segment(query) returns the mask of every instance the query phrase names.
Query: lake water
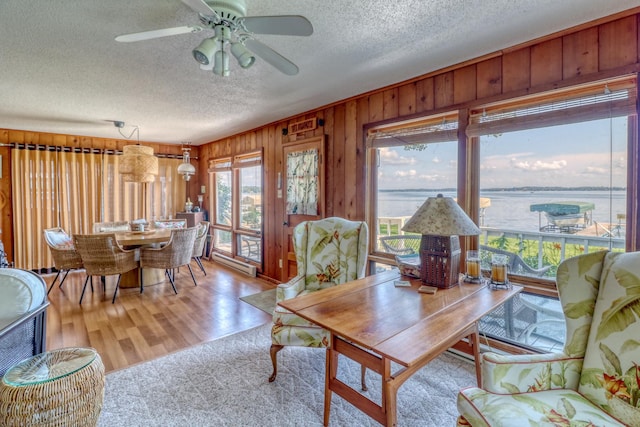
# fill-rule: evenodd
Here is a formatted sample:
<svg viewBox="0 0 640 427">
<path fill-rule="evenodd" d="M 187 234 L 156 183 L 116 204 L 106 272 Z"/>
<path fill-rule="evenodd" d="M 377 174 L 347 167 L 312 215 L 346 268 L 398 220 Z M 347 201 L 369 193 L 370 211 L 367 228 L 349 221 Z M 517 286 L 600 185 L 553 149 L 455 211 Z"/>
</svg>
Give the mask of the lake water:
<svg viewBox="0 0 640 427">
<path fill-rule="evenodd" d="M 511 230 L 534 231 L 539 231 L 539 212 L 530 212 L 530 205 L 535 204 L 565 201 L 574 201 L 589 202 L 594 203 L 593 220 L 602 223 L 618 223 L 617 214 L 626 214 L 626 191 L 620 191 L 505 191 L 481 192 L 481 197 L 489 198 L 491 205 L 484 210 L 484 226 Z M 399 191 L 379 192 L 379 217 L 410 217 L 424 202 L 428 197 L 434 197 L 437 193 L 432 190 L 418 190 L 414 191 Z M 454 193 L 441 192 L 446 196 L 457 197 Z M 542 226 L 547 224 L 544 214 L 542 214 Z"/>
</svg>

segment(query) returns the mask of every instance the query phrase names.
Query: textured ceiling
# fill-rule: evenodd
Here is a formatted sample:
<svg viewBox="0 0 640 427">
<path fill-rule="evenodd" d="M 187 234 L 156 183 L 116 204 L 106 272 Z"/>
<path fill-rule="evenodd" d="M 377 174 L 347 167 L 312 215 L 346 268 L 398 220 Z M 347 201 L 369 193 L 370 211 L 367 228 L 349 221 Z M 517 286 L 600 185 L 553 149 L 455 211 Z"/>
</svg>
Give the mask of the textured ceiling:
<svg viewBox="0 0 640 427">
<path fill-rule="evenodd" d="M 167 143 L 190 142 L 197 145 L 247 130 L 348 97 L 426 73 L 588 21 L 640 5 L 640 0 L 407 0 L 394 2 L 386 0 L 349 1 L 345 0 L 247 0 L 248 16 L 295 14 L 306 16 L 315 29 L 311 37 L 265 36 L 256 37 L 298 65 L 301 72 L 295 76 L 286 76 L 258 58 L 253 68 L 241 69 L 232 57 L 230 77 L 221 77 L 200 69 L 190 53 L 204 38 L 213 36 L 210 31 L 132 43 L 114 42 L 117 35 L 171 27 L 199 24 L 197 13 L 178 0 L 1 0 L 0 5 L 0 128 L 113 138 L 121 138 L 109 119 L 125 121 L 124 134 L 130 134 L 132 124 L 140 127 L 140 140 Z"/>
</svg>

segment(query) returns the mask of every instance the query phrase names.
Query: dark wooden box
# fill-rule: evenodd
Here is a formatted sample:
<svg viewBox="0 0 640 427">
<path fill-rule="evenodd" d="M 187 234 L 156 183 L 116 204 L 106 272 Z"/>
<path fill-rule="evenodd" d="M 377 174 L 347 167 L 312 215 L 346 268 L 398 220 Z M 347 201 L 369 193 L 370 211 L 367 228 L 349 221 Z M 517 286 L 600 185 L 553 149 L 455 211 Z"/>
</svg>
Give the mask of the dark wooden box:
<svg viewBox="0 0 640 427">
<path fill-rule="evenodd" d="M 445 236 L 423 235 L 421 242 L 421 279 L 424 284 L 441 288 L 449 288 L 458 284 L 458 277 L 460 269 L 460 255 L 461 251 L 458 236 Z"/>
</svg>

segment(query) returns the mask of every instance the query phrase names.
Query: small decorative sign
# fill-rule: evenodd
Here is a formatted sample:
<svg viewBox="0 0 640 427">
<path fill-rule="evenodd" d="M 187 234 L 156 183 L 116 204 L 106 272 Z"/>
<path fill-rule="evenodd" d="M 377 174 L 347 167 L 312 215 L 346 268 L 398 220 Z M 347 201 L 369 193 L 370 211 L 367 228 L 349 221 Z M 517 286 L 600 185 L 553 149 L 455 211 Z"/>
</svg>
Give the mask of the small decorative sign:
<svg viewBox="0 0 640 427">
<path fill-rule="evenodd" d="M 317 118 L 306 119 L 306 120 L 290 124 L 288 127 L 288 134 L 297 134 L 316 129 L 317 127 Z"/>
</svg>

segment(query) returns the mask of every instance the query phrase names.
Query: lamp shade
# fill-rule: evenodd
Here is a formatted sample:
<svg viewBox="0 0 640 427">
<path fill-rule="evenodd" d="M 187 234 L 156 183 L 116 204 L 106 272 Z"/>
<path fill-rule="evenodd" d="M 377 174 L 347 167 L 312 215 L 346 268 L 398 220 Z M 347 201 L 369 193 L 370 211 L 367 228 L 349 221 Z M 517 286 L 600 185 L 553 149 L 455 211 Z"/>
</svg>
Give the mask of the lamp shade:
<svg viewBox="0 0 640 427">
<path fill-rule="evenodd" d="M 442 236 L 465 235 L 479 235 L 481 231 L 456 202 L 450 197 L 444 197 L 440 193 L 435 197 L 429 197 L 425 202 L 405 224 L 402 229 L 403 231 L 416 233 L 424 235 L 437 235 Z"/>
<path fill-rule="evenodd" d="M 153 148 L 140 145 L 123 146 L 123 154 L 120 165 L 119 170 L 123 177 L 123 181 L 134 182 L 153 182 L 159 170 L 158 159 L 153 153 Z"/>
</svg>

